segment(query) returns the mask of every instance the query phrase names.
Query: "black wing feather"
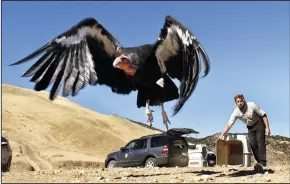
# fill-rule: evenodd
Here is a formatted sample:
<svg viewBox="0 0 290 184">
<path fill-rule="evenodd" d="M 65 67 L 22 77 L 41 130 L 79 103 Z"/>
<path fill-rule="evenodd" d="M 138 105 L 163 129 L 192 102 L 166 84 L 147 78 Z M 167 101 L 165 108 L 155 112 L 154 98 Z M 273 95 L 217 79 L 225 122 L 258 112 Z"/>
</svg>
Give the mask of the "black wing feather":
<svg viewBox="0 0 290 184">
<path fill-rule="evenodd" d="M 65 72 L 64 86 L 63 89 L 63 96 L 67 97 L 69 94 L 69 90 L 71 86 L 70 87 L 68 82 L 72 72 L 73 68 L 74 57 L 73 57 L 76 51 L 76 47 L 74 46 L 71 50 L 70 54 L 70 58 L 68 59 L 71 59 L 67 61 L 67 68 Z"/>
<path fill-rule="evenodd" d="M 52 62 L 57 55 L 57 52 L 53 52 L 53 56 L 52 54 L 46 61 L 42 61 L 45 62 L 39 69 L 40 70 L 35 70 L 35 74 L 34 75 L 31 79 L 31 80 L 29 81 L 38 83 L 42 78 L 45 73 L 50 66 Z"/>
<path fill-rule="evenodd" d="M 48 43 L 47 44 L 43 46 L 39 49 L 26 57 L 17 62 L 10 65 L 11 66 L 21 64 L 27 62 L 27 60 L 30 60 L 36 57 L 41 54 L 45 51 L 49 49 L 51 47 L 51 43 L 50 42 Z"/>
<path fill-rule="evenodd" d="M 42 54 L 45 54 L 24 73 L 23 77 L 32 77 L 31 81 L 36 83 L 34 89 L 38 91 L 46 89 L 51 83 L 54 83 L 50 92 L 50 99 L 54 100 L 63 84 L 63 96 L 68 96 L 71 90 L 73 96 L 77 95 L 81 89 L 85 88 L 88 85 L 104 84 L 118 90 L 113 92 L 124 94 L 128 94 L 135 89 L 125 73 L 119 69 L 113 68 L 113 60 L 120 55 L 121 44 L 100 24 L 94 18 L 88 18 L 83 20 L 63 33 L 53 39 L 48 43 L 28 56 L 11 65 L 17 65 L 28 61 Z"/>
<path fill-rule="evenodd" d="M 172 16 L 166 16 L 164 25 L 160 32 L 159 37 L 155 44 L 155 53 L 157 60 L 161 60 L 165 63 L 166 71 L 171 78 L 177 78 L 180 82 L 179 93 L 179 100 L 175 106 L 173 115 L 177 114 L 191 95 L 195 89 L 197 85 L 201 68 L 201 60 L 203 60 L 204 68 L 204 76 L 207 76 L 210 70 L 210 62 L 207 54 L 199 42 L 190 30 L 189 30 Z M 198 56 L 201 55 L 202 57 Z"/>
<path fill-rule="evenodd" d="M 39 81 L 40 82 L 37 82 L 34 89 L 37 91 L 40 91 L 45 89 L 54 81 L 56 77 L 59 72 L 58 65 L 63 63 L 61 62 L 60 64 L 60 62 L 64 56 L 60 53 L 56 53 L 58 54 L 52 60 L 50 65 L 47 69 L 45 73 L 42 74 L 44 74 Z"/>
<path fill-rule="evenodd" d="M 62 61 L 62 65 L 60 68 L 59 66 L 60 70 L 60 71 L 57 76 L 56 80 L 53 86 L 50 94 L 50 98 L 51 100 L 55 99 L 55 98 L 59 91 L 62 83 L 64 79 L 65 79 L 68 74 L 67 71 L 69 67 L 71 60 L 71 52 L 73 49 L 71 51 L 67 51 L 70 53 L 65 55 Z"/>
<path fill-rule="evenodd" d="M 30 67 L 26 73 L 25 71 L 25 74 L 21 77 L 29 77 L 31 76 L 43 66 L 43 63 L 44 65 L 46 61 L 52 54 L 52 52 L 48 52 L 44 54 L 31 68 Z"/>
<path fill-rule="evenodd" d="M 84 83 L 84 57 L 83 52 L 84 46 L 84 42 L 82 42 L 80 46 L 79 61 L 81 62 L 78 62 L 78 69 L 79 73 L 78 78 L 76 84 L 77 82 L 76 87 L 76 89 L 75 89 L 77 92 L 78 94 L 78 92 L 82 87 Z"/>
</svg>

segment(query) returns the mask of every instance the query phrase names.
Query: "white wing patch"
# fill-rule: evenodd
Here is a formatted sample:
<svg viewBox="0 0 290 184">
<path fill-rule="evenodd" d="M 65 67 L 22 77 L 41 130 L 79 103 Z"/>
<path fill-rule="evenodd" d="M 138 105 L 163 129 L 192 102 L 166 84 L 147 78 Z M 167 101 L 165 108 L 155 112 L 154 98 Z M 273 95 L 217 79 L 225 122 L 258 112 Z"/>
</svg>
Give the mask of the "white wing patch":
<svg viewBox="0 0 290 184">
<path fill-rule="evenodd" d="M 157 48 L 156 52 L 156 56 L 159 60 L 164 61 L 164 62 L 168 60 L 170 56 L 176 56 L 180 46 L 177 41 L 178 41 L 178 36 L 182 41 L 182 43 L 186 46 L 193 45 L 196 50 L 200 45 L 194 43 L 196 42 L 198 43 L 196 39 L 197 38 L 190 34 L 188 30 L 187 29 L 185 33 L 182 29 L 180 29 L 178 25 L 172 25 L 168 28 L 167 29 L 167 35 L 162 44 Z M 160 38 L 157 39 L 160 40 Z"/>
<path fill-rule="evenodd" d="M 58 43 L 61 43 L 62 46 L 70 47 L 71 45 L 78 44 L 89 34 L 89 35 L 93 35 L 91 34 L 92 32 L 92 28 L 88 27 L 84 27 L 80 29 L 77 32 L 77 34 L 67 37 L 64 36 L 57 40 Z"/>
<path fill-rule="evenodd" d="M 185 33 L 177 26 L 175 26 L 175 28 L 184 45 L 189 46 L 189 45 L 193 45 L 196 50 L 200 45 L 199 44 L 195 44 L 196 41 L 197 43 L 196 37 L 195 37 L 192 35 L 190 35 L 188 30 L 187 29 Z M 195 40 L 195 42 L 192 41 Z"/>
<path fill-rule="evenodd" d="M 85 48 L 86 60 L 85 65 L 88 67 L 85 67 L 86 71 L 85 69 L 86 73 L 85 71 L 86 76 L 85 76 L 87 79 L 88 81 L 90 78 L 90 74 L 92 74 L 96 76 L 97 76 L 97 75 L 94 68 L 94 64 L 91 53 L 90 52 L 87 44 L 86 43 Z"/>
<path fill-rule="evenodd" d="M 64 36 L 58 39 L 56 39 L 56 42 L 59 43 L 66 39 L 66 37 Z"/>
<path fill-rule="evenodd" d="M 162 72 L 165 73 L 166 71 L 166 67 L 164 63 L 164 61 L 167 61 L 170 56 L 172 56 L 176 55 L 178 50 L 179 50 L 179 45 L 177 41 L 178 40 L 177 37 L 178 35 L 173 32 L 174 30 L 170 28 L 168 28 L 168 33 L 166 37 L 163 41 L 163 43 L 159 45 L 160 46 L 156 49 L 156 53 L 155 54 L 157 58 L 159 66 Z"/>
<path fill-rule="evenodd" d="M 94 38 L 103 42 L 104 44 L 104 48 L 108 53 L 112 55 L 115 53 L 116 53 L 116 49 L 120 50 L 120 48 L 115 48 L 113 43 L 112 42 L 107 36 L 102 34 L 101 32 L 102 30 L 98 28 L 94 27 L 84 27 L 79 29 L 78 29 L 77 33 L 74 35 L 67 37 L 64 36 L 58 39 L 56 39 L 56 42 L 61 44 L 61 45 L 66 47 L 70 47 L 71 45 L 78 44 L 85 39 L 86 39 L 87 36 L 90 36 Z"/>
</svg>

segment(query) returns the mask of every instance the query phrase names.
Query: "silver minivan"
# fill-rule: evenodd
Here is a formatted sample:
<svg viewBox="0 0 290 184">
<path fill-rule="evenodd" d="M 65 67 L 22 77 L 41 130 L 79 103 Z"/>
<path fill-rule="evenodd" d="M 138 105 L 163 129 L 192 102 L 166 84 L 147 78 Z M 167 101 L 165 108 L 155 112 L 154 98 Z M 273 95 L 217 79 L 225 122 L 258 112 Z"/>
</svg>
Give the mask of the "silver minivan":
<svg viewBox="0 0 290 184">
<path fill-rule="evenodd" d="M 1 136 L 1 157 L 2 155 L 1 164 L 1 168 L 2 172 L 8 172 L 10 169 L 12 157 L 12 150 L 10 146 L 9 142 L 5 137 Z"/>
</svg>

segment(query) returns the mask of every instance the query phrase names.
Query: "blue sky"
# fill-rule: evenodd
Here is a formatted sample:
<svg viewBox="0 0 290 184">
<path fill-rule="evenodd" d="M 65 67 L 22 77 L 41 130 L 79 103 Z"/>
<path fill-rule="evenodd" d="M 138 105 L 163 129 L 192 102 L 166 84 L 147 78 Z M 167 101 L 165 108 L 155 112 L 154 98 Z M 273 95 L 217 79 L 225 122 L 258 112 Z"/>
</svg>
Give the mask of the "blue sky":
<svg viewBox="0 0 290 184">
<path fill-rule="evenodd" d="M 163 23 L 166 15 L 173 15 L 195 34 L 208 54 L 211 62 L 211 70 L 208 76 L 200 80 L 195 91 L 178 115 L 171 117 L 170 128 L 179 127 L 193 128 L 201 133 L 196 137 L 203 137 L 223 130 L 234 107 L 234 94 L 243 93 L 248 101 L 255 101 L 268 115 L 272 134 L 277 135 L 289 136 L 289 2 L 2 2 L 2 83 L 33 89 L 34 83 L 29 82 L 29 78 L 20 77 L 36 60 L 31 61 L 26 64 L 10 67 L 6 65 L 16 62 L 26 56 L 78 22 L 86 17 L 94 17 L 105 27 L 125 46 L 134 46 L 155 42 Z M 105 114 L 115 114 L 146 123 L 145 108 L 138 109 L 136 105 L 136 91 L 127 96 L 113 94 L 110 88 L 103 86 L 94 87 L 90 86 L 81 91 L 77 97 L 68 97 L 73 101 L 86 107 Z M 160 107 L 153 107 L 155 120 L 153 126 L 164 130 Z M 246 126 L 238 120 L 230 132 L 247 132 Z M 165 104 L 168 115 L 171 116 L 176 100 Z"/>
</svg>

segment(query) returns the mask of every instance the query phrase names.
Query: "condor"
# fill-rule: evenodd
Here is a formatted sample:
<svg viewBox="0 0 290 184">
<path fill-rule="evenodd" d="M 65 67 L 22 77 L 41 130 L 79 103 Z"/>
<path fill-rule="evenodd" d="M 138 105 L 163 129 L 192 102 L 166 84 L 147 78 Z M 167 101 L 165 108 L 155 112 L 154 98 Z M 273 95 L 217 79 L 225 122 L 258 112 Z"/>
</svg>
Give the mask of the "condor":
<svg viewBox="0 0 290 184">
<path fill-rule="evenodd" d="M 173 100 L 177 99 L 173 114 L 176 115 L 182 108 L 195 89 L 199 79 L 202 61 L 204 65 L 204 76 L 207 76 L 210 70 L 210 63 L 207 55 L 197 38 L 188 29 L 172 16 L 166 16 L 164 24 L 159 34 L 159 36 L 154 43 L 133 47 L 124 47 L 119 42 L 109 31 L 94 18 L 87 18 L 83 20 L 63 33 L 53 39 L 48 43 L 31 54 L 12 65 L 21 64 L 43 54 L 25 73 L 22 77 L 32 77 L 31 81 L 36 83 L 34 89 L 37 91 L 45 90 L 49 85 L 53 83 L 50 93 L 50 99 L 54 100 L 63 84 L 63 91 L 62 95 L 66 97 L 71 94 L 73 96 L 77 95 L 81 89 L 89 85 L 106 85 L 111 87 L 113 93 L 122 94 L 129 94 L 133 91 L 138 90 L 137 101 L 137 108 L 145 107 L 145 112 L 150 126 L 152 126 L 153 116 L 150 107 L 160 105 L 162 109 L 163 122 L 167 129 L 170 122 L 168 117 L 164 109 L 164 103 Z M 178 79 L 180 83 L 179 87 L 176 86 L 172 79 Z"/>
</svg>

